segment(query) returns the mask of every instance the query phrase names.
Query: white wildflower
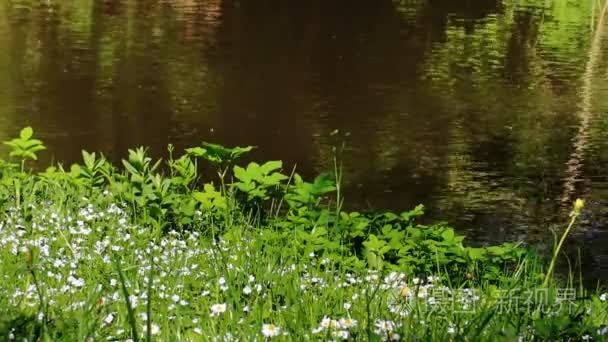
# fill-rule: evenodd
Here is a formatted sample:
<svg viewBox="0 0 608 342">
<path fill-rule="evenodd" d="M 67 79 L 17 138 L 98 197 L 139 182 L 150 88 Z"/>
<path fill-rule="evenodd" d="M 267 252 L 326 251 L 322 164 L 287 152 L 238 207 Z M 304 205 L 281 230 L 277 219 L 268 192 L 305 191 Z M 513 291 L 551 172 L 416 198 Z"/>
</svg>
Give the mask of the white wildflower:
<svg viewBox="0 0 608 342">
<path fill-rule="evenodd" d="M 339 321 L 340 326 L 344 329 L 350 329 L 356 327 L 358 323 L 358 321 L 354 319 L 350 318 L 341 318 Z"/>
<path fill-rule="evenodd" d="M 227 306 L 224 302 L 223 304 L 215 304 L 211 306 L 211 316 L 218 316 L 225 312 L 227 308 Z"/>
<path fill-rule="evenodd" d="M 178 303 L 180 300 L 180 296 L 176 294 L 175 294 L 171 296 L 171 298 L 174 303 Z"/>
<path fill-rule="evenodd" d="M 153 336 L 158 335 L 160 332 L 160 328 L 157 324 L 153 323 L 150 326 L 150 334 Z M 147 333 L 147 325 L 144 325 L 143 330 L 144 333 Z"/>
<path fill-rule="evenodd" d="M 243 293 L 246 295 L 247 295 L 251 294 L 252 290 L 251 287 L 247 286 L 246 285 L 243 289 Z"/>
<path fill-rule="evenodd" d="M 281 334 L 281 328 L 273 324 L 263 324 L 262 327 L 262 333 L 265 337 L 270 338 L 278 336 Z"/>
<path fill-rule="evenodd" d="M 393 321 L 387 320 L 378 320 L 375 322 L 376 332 L 379 335 L 387 335 L 391 333 L 395 330 L 396 326 L 396 325 Z"/>
<path fill-rule="evenodd" d="M 112 323 L 114 319 L 114 315 L 111 313 L 107 315 L 104 320 L 103 320 L 106 325 L 108 325 Z"/>
<path fill-rule="evenodd" d="M 130 295 L 129 297 L 129 301 L 131 305 L 132 308 L 134 308 L 138 306 L 138 297 L 134 295 Z"/>
<path fill-rule="evenodd" d="M 350 336 L 350 333 L 346 330 L 340 330 L 332 332 L 332 336 L 335 338 L 344 340 L 348 340 Z"/>
<path fill-rule="evenodd" d="M 70 284 L 71 285 L 75 287 L 83 287 L 85 283 L 86 282 L 82 279 L 77 278 L 72 276 L 69 276 L 67 280 Z"/>
</svg>

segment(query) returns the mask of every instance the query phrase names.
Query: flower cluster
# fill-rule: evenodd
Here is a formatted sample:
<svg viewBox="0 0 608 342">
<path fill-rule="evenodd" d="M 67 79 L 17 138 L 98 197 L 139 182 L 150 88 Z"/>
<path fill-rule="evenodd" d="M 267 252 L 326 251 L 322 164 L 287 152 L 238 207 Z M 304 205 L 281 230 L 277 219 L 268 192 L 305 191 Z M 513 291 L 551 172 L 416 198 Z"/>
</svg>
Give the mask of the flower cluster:
<svg viewBox="0 0 608 342">
<path fill-rule="evenodd" d="M 356 328 L 358 324 L 357 320 L 350 318 L 341 318 L 337 320 L 325 316 L 321 321 L 318 326 L 312 330 L 313 334 L 319 334 L 328 336 L 333 339 L 342 340 L 348 340 L 351 335 L 352 329 Z"/>
</svg>

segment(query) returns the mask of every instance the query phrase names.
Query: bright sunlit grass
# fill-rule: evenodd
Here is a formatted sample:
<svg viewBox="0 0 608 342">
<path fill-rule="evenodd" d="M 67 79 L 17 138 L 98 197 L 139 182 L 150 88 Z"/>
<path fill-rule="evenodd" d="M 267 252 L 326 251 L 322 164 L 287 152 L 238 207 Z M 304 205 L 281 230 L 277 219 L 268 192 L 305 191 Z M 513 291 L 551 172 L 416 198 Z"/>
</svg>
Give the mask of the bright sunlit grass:
<svg viewBox="0 0 608 342">
<path fill-rule="evenodd" d="M 170 175 L 164 177 L 142 150 L 132 152 L 122 171 L 89 153 L 84 155 L 85 163 L 66 172 L 56 168 L 37 174 L 27 170 L 25 159 L 15 164 L 0 162 L 0 206 L 0 337 L 10 341 L 118 341 L 157 340 L 168 341 L 343 340 L 356 341 L 441 340 L 559 340 L 602 339 L 608 331 L 606 294 L 588 292 L 571 282 L 560 283 L 552 276 L 556 256 L 545 274 L 542 260 L 516 246 L 508 245 L 477 248 L 464 247 L 461 237 L 444 225 L 422 226 L 413 222 L 423 209 L 397 214 L 389 213 L 373 216 L 345 212 L 323 201 L 322 197 L 336 188 L 324 177 L 307 184 L 298 176 L 277 175 L 281 163 L 250 164 L 247 168 L 234 168 L 236 180 L 229 182 L 225 161 L 232 150 L 210 144 L 196 151 L 200 157 L 216 161 L 221 179 L 218 185 L 197 185 L 196 164 L 187 157 L 169 161 Z M 27 158 L 32 132 L 26 132 L 13 144 L 21 149 L 16 157 Z M 575 223 L 575 215 L 559 244 L 560 248 Z M 576 213 L 582 211 L 582 202 L 577 202 Z"/>
</svg>

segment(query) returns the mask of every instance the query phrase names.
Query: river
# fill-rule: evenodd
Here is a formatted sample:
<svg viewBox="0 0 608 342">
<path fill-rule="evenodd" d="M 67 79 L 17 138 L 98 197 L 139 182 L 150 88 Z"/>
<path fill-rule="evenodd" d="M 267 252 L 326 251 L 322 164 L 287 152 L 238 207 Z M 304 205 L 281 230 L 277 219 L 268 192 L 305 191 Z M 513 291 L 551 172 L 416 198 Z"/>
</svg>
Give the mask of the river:
<svg viewBox="0 0 608 342">
<path fill-rule="evenodd" d="M 592 278 L 608 279 L 608 19 L 605 1 L 533 0 L 400 0 L 308 0 L 303 2 L 271 0 L 244 1 L 210 0 L 2 0 L 0 10 L 0 140 L 6 140 L 24 126 L 31 125 L 50 148 L 41 162 L 60 161 L 67 163 L 79 161 L 81 149 L 100 151 L 117 161 L 129 148 L 144 145 L 160 157 L 171 142 L 179 149 L 207 141 L 231 145 L 256 145 L 255 160 L 280 159 L 307 177 L 331 169 L 336 146 L 345 171 L 344 179 L 348 206 L 359 210 L 406 210 L 422 202 L 427 208 L 427 220 L 446 219 L 475 244 L 506 241 L 523 241 L 546 251 L 552 238 L 551 229 L 561 230 L 565 224 L 572 201 L 579 196 L 587 200 L 587 212 L 569 244 L 570 255 L 581 260 L 584 272 Z"/>
</svg>

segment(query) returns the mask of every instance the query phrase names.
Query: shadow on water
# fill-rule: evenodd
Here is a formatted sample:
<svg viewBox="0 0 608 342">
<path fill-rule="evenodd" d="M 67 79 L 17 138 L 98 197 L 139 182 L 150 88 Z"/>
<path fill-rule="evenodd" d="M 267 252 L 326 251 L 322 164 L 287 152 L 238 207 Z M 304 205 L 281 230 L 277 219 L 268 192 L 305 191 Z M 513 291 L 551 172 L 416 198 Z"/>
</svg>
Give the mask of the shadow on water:
<svg viewBox="0 0 608 342">
<path fill-rule="evenodd" d="M 130 146 L 147 145 L 160 156 L 169 142 L 181 148 L 206 140 L 232 145 L 257 144 L 255 159 L 282 159 L 308 176 L 331 168 L 332 148 L 345 142 L 347 147 L 341 157 L 346 170 L 346 194 L 353 209 L 406 209 L 423 202 L 429 209 L 428 219 L 448 219 L 477 244 L 518 239 L 546 248 L 550 228 L 564 222 L 572 198 L 587 197 L 591 208 L 571 248 L 582 247 L 585 270 L 600 270 L 607 251 L 605 247 L 608 150 L 608 71 L 606 22 L 601 20 L 603 3 L 541 0 L 519 1 L 377 0 L 287 2 L 283 1 L 179 0 L 86 0 L 44 1 L 11 0 L 0 3 L 0 49 L 0 95 L 0 139 L 5 139 L 27 124 L 35 127 L 49 144 L 48 160 L 78 161 L 81 149 L 99 150 L 118 160 Z"/>
</svg>

